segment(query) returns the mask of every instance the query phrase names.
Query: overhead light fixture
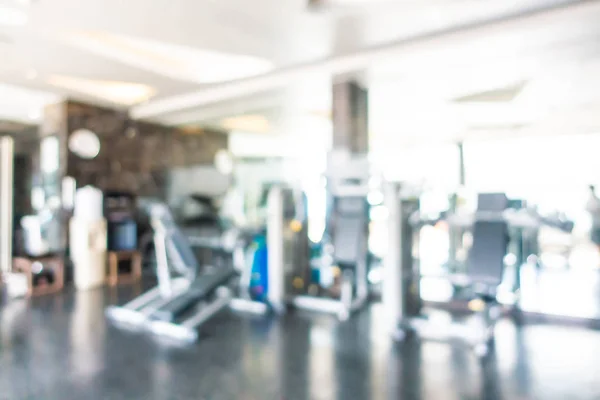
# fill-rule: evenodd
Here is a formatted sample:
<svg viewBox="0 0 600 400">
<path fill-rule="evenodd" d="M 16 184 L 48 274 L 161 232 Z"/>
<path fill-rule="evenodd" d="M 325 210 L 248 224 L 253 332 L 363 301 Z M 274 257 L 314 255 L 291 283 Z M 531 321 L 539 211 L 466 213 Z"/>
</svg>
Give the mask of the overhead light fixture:
<svg viewBox="0 0 600 400">
<path fill-rule="evenodd" d="M 223 128 L 231 131 L 235 131 L 257 133 L 268 133 L 271 129 L 271 125 L 268 119 L 262 115 L 243 115 L 223 119 L 220 124 Z"/>
<path fill-rule="evenodd" d="M 137 83 L 113 81 L 96 80 L 67 76 L 57 75 L 53 75 L 47 78 L 47 83 L 54 86 L 106 100 L 117 104 L 130 106 L 147 100 L 155 94 L 155 89 L 147 85 Z"/>
<path fill-rule="evenodd" d="M 248 55 L 226 53 L 165 42 L 95 31 L 78 31 L 60 35 L 59 39 L 71 45 L 132 66 L 175 79 L 189 81 L 204 84 L 218 83 L 266 73 L 273 69 L 273 64 L 268 60 Z"/>
<path fill-rule="evenodd" d="M 17 8 L 11 7 L 4 5 L 0 5 L 0 26 L 20 26 L 25 25 L 28 21 L 28 15 L 23 11 Z"/>
</svg>

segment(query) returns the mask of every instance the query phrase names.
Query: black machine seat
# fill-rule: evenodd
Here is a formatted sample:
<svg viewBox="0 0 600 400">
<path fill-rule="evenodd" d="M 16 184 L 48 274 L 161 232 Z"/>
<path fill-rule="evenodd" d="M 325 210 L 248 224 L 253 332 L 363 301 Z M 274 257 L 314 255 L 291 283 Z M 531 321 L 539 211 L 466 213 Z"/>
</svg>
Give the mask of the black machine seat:
<svg viewBox="0 0 600 400">
<path fill-rule="evenodd" d="M 506 254 L 508 243 L 508 226 L 506 222 L 502 221 L 475 221 L 473 229 L 473 244 L 469 256 L 469 265 L 468 272 L 469 276 L 474 283 L 484 284 L 491 287 L 498 286 L 502 280 L 504 268 L 504 258 Z"/>
<path fill-rule="evenodd" d="M 208 298 L 216 289 L 225 284 L 237 273 L 234 267 L 221 267 L 219 268 L 210 268 L 200 274 L 191 285 L 187 291 L 176 297 L 164 306 L 159 309 L 152 314 L 152 318 L 163 321 L 172 322 L 177 318 L 184 314 L 198 304 L 198 302 Z"/>
<path fill-rule="evenodd" d="M 504 258 L 506 254 L 509 240 L 508 231 L 508 224 L 504 221 L 476 221 L 473 228 L 473 244 L 469 256 L 469 262 L 468 275 L 472 282 L 477 295 L 485 301 L 494 301 L 496 289 L 502 281 L 504 269 Z"/>
<path fill-rule="evenodd" d="M 496 288 L 501 284 L 504 271 L 504 260 L 509 243 L 509 230 L 507 222 L 501 216 L 503 211 L 507 209 L 509 202 L 505 193 L 480 193 L 478 197 L 478 212 L 497 212 L 501 218 L 492 221 L 475 219 L 472 233 L 473 241 L 469 256 L 468 274 L 477 295 L 484 300 L 495 301 Z"/>
<path fill-rule="evenodd" d="M 341 267 L 351 267 L 355 265 L 359 256 L 361 247 L 360 238 L 362 237 L 368 215 L 368 206 L 364 197 L 344 197 L 334 199 L 334 206 L 335 208 L 333 226 L 334 231 L 333 234 L 334 259 L 337 264 Z"/>
</svg>

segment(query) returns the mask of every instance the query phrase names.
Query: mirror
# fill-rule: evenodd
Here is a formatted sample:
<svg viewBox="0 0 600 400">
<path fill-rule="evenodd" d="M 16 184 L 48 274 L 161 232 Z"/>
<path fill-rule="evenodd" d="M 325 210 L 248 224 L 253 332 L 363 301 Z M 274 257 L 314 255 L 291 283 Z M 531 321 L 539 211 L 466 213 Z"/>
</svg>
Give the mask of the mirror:
<svg viewBox="0 0 600 400">
<path fill-rule="evenodd" d="M 233 172 L 233 168 L 234 164 L 232 155 L 228 150 L 222 149 L 215 154 L 214 163 L 216 168 L 221 174 L 225 175 L 229 175 Z"/>
<path fill-rule="evenodd" d="M 80 129 L 73 132 L 70 137 L 68 144 L 69 150 L 79 157 L 85 159 L 93 159 L 100 153 L 100 142 L 98 136 L 92 131 L 85 129 Z"/>
</svg>

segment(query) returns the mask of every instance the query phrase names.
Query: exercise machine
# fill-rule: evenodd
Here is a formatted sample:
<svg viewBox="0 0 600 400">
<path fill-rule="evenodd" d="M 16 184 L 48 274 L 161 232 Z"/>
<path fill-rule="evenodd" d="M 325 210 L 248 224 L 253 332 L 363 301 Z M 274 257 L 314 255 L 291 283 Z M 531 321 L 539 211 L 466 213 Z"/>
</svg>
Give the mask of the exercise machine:
<svg viewBox="0 0 600 400">
<path fill-rule="evenodd" d="M 288 304 L 300 309 L 334 314 L 341 320 L 347 320 L 352 313 L 360 309 L 366 304 L 369 295 L 368 274 L 368 245 L 369 205 L 367 200 L 369 175 L 368 161 L 363 157 L 358 158 L 344 158 L 332 161 L 327 174 L 328 190 L 328 205 L 327 222 L 321 245 L 323 255 L 317 260 L 310 260 L 306 226 L 296 219 L 294 211 L 304 207 L 292 189 L 280 187 L 273 188 L 269 195 L 267 232 L 268 238 L 269 302 L 275 310 L 283 311 Z M 318 274 L 317 282 L 312 278 Z M 317 286 L 317 290 L 308 290 Z"/>
<path fill-rule="evenodd" d="M 267 283 L 267 299 L 270 306 L 274 311 L 280 314 L 285 312 L 290 301 L 293 297 L 306 291 L 311 281 L 310 248 L 306 210 L 306 195 L 285 185 L 274 185 L 269 192 L 267 202 L 267 270 L 268 276 Z"/>
<path fill-rule="evenodd" d="M 233 294 L 226 284 L 237 274 L 233 264 L 218 266 L 199 266 L 192 248 L 186 236 L 179 230 L 167 206 L 161 203 L 153 203 L 148 208 L 152 227 L 154 231 L 154 243 L 157 261 L 157 270 L 158 286 L 120 307 L 110 306 L 106 311 L 107 318 L 127 326 L 145 329 L 162 336 L 166 336 L 186 342 L 196 341 L 198 337 L 197 328 L 230 304 Z"/>
<path fill-rule="evenodd" d="M 389 212 L 389 242 L 388 253 L 384 261 L 385 272 L 382 291 L 383 301 L 390 324 L 390 331 L 396 341 L 403 341 L 410 331 L 425 337 L 428 331 L 433 332 L 445 331 L 449 337 L 467 340 L 479 357 L 484 357 L 488 354 L 494 338 L 494 326 L 501 313 L 501 307 L 496 300 L 496 292 L 502 281 L 504 269 L 504 261 L 509 241 L 508 224 L 503 215 L 508 206 L 508 200 L 504 194 L 480 194 L 477 211 L 472 220 L 473 243 L 469 253 L 468 265 L 466 273 L 473 295 L 469 302 L 469 308 L 474 312 L 475 330 L 467 323 L 453 323 L 442 326 L 435 326 L 424 314 L 419 290 L 421 277 L 418 263 L 413 260 L 414 219 L 412 217 L 419 208 L 419 198 L 403 195 L 401 185 L 397 183 L 387 183 L 385 190 L 385 203 Z"/>
</svg>

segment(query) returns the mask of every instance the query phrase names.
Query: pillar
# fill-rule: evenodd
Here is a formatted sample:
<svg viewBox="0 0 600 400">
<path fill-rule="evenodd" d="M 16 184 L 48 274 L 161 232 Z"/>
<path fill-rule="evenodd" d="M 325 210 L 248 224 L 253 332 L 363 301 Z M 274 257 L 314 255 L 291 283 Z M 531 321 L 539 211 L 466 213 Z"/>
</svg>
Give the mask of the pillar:
<svg viewBox="0 0 600 400">
<path fill-rule="evenodd" d="M 12 138 L 8 136 L 2 136 L 0 139 L 0 272 L 7 273 L 11 272 L 12 260 L 13 221 L 13 169 L 14 143 Z"/>
<path fill-rule="evenodd" d="M 355 82 L 343 82 L 334 84 L 332 89 L 333 129 L 333 150 L 345 150 L 352 154 L 364 154 L 368 153 L 369 146 L 368 127 L 368 94 L 367 90 Z"/>
</svg>

